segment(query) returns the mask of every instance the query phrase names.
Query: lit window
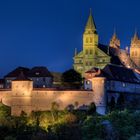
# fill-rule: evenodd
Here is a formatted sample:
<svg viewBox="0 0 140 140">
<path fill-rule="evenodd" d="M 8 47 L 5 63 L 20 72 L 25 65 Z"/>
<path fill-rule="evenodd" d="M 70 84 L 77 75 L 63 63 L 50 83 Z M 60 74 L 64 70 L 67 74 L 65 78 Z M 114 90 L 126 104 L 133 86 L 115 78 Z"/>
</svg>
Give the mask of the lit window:
<svg viewBox="0 0 140 140">
<path fill-rule="evenodd" d="M 88 43 L 88 38 L 86 38 L 86 43 Z"/>
<path fill-rule="evenodd" d="M 90 82 L 91 81 L 86 81 L 86 85 L 87 83 L 89 86 Z"/>
<path fill-rule="evenodd" d="M 123 83 L 123 87 L 127 86 L 125 85 L 127 84 Z"/>
<path fill-rule="evenodd" d="M 90 38 L 90 43 L 92 43 L 92 38 Z"/>
<path fill-rule="evenodd" d="M 36 75 L 39 75 L 39 72 L 36 72 Z"/>
</svg>

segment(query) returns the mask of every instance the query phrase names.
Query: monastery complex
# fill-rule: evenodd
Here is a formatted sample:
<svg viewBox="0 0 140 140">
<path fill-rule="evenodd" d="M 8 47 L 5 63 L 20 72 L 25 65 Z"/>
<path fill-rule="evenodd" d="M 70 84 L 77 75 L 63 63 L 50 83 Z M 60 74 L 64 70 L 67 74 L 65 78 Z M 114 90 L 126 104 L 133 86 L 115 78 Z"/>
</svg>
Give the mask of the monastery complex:
<svg viewBox="0 0 140 140">
<path fill-rule="evenodd" d="M 35 67 L 30 70 L 26 69 L 17 76 L 16 73 L 24 68 L 18 68 L 12 72 L 6 75 L 4 81 L 6 85 L 0 85 L 2 87 L 4 87 L 0 89 L 0 100 L 3 104 L 11 107 L 11 114 L 18 116 L 23 111 L 29 114 L 33 111 L 41 111 L 50 110 L 53 102 L 55 102 L 59 104 L 61 111 L 71 105 L 77 104 L 78 109 L 86 110 L 91 103 L 95 103 L 96 107 L 96 111 L 100 114 L 104 114 L 107 113 L 107 107 L 110 102 L 114 100 L 116 104 L 118 103 L 127 105 L 136 103 L 135 107 L 139 107 L 140 95 L 140 40 L 136 32 L 132 38 L 130 48 L 130 53 L 128 48 L 124 50 L 121 47 L 121 43 L 118 38 L 116 33 L 114 33 L 110 41 L 109 45 L 99 44 L 99 37 L 93 17 L 91 10 L 84 30 L 83 37 L 83 47 L 81 52 L 77 52 L 75 49 L 74 62 L 73 66 L 75 70 L 81 74 L 84 79 L 84 89 L 76 90 L 62 89 L 53 88 L 53 79 L 51 73 L 44 67 Z"/>
</svg>

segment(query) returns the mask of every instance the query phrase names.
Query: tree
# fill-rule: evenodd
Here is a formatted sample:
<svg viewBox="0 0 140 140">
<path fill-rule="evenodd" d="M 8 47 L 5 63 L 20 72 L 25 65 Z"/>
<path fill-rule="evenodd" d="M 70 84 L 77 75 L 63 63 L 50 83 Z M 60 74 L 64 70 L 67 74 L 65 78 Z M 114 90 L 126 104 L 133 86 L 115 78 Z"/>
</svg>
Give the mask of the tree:
<svg viewBox="0 0 140 140">
<path fill-rule="evenodd" d="M 91 115 L 95 114 L 96 112 L 96 107 L 95 103 L 91 103 L 88 108 L 88 114 Z"/>
<path fill-rule="evenodd" d="M 63 85 L 68 87 L 71 88 L 80 88 L 82 84 L 82 79 L 81 74 L 77 72 L 73 69 L 69 69 L 71 70 L 65 71 L 62 75 L 62 79 Z"/>
<path fill-rule="evenodd" d="M 54 122 L 57 115 L 58 117 L 58 113 L 59 105 L 57 102 L 52 102 L 51 107 L 51 111 L 53 120 Z"/>
<path fill-rule="evenodd" d="M 110 111 L 114 111 L 112 110 L 115 109 L 115 104 L 116 106 L 115 99 L 114 97 L 111 97 L 111 102 L 110 100 L 109 105 Z"/>
<path fill-rule="evenodd" d="M 75 109 L 78 109 L 79 102 L 77 101 L 73 104 L 75 105 Z"/>
</svg>

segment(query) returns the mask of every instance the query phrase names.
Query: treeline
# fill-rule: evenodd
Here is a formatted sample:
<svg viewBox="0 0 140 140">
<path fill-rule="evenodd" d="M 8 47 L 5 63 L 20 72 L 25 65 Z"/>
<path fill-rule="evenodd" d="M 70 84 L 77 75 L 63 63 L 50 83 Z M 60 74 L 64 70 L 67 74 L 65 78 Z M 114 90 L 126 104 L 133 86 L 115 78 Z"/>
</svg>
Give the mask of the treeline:
<svg viewBox="0 0 140 140">
<path fill-rule="evenodd" d="M 0 140 L 112 140 L 110 139 L 117 140 L 135 140 L 139 139 L 140 129 L 140 112 L 138 111 L 132 112 L 127 110 L 119 111 L 113 111 L 108 114 L 104 116 L 101 116 L 95 113 L 95 109 L 94 103 L 90 105 L 87 111 L 79 111 L 73 108 L 62 111 L 58 111 L 58 106 L 54 103 L 51 111 L 37 112 L 32 112 L 28 117 L 26 113 L 22 112 L 20 117 L 16 117 L 14 116 L 10 116 L 10 108 L 0 104 Z"/>
</svg>

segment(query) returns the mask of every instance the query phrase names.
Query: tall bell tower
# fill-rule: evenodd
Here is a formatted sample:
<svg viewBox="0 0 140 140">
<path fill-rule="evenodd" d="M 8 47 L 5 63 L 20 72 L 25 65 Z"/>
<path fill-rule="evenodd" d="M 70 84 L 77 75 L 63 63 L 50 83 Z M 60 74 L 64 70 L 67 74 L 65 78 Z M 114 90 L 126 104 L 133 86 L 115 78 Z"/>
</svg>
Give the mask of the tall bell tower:
<svg viewBox="0 0 140 140">
<path fill-rule="evenodd" d="M 90 8 L 90 13 L 86 24 L 84 33 L 83 34 L 83 53 L 84 59 L 83 61 L 85 68 L 83 69 L 87 70 L 91 69 L 90 68 L 86 66 L 90 66 L 92 67 L 96 65 L 96 55 L 98 43 L 98 36 L 95 23 L 93 18 L 91 9 Z"/>
</svg>

